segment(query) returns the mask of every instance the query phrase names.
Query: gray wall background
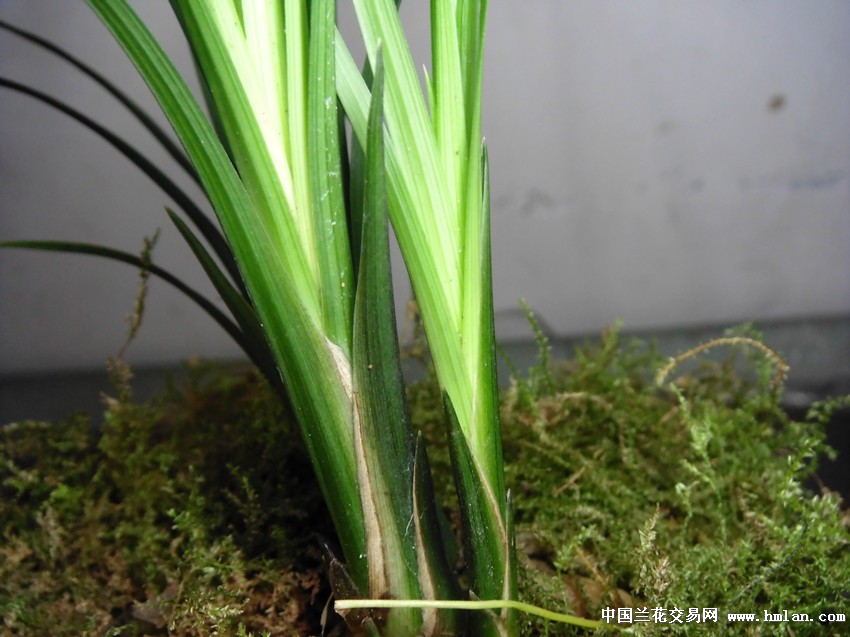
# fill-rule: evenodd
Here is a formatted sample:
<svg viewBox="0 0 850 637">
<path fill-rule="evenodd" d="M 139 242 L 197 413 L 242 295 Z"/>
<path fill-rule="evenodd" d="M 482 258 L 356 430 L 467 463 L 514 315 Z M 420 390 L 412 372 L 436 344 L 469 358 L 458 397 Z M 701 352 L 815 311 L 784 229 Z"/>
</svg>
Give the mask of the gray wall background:
<svg viewBox="0 0 850 637">
<path fill-rule="evenodd" d="M 709 1 L 497 0 L 491 2 L 486 66 L 484 126 L 492 159 L 493 241 L 497 328 L 502 338 L 525 338 L 529 331 L 517 314 L 517 299 L 522 295 L 559 335 L 594 332 L 621 316 L 630 329 L 850 315 L 850 2 L 796 0 Z M 154 261 L 208 292 L 203 274 L 162 211 L 168 199 L 110 147 L 54 111 L 4 89 L 0 93 L 0 237 L 4 239 L 43 238 L 99 242 L 138 253 L 143 237 L 163 228 Z M 137 273 L 131 268 L 85 257 L 1 252 L 0 257 L 0 375 L 98 367 L 121 346 L 136 289 Z M 0 18 L 48 37 L 96 67 L 155 111 L 146 89 L 111 38 L 80 0 L 0 0 Z M 131 364 L 169 364 L 194 354 L 222 359 L 239 355 L 224 333 L 191 303 L 159 281 L 152 282 L 143 330 L 127 354 Z M 58 60 L 5 33 L 0 33 L 0 73 L 60 97 L 116 131 L 153 157 L 163 159 L 158 149 L 101 91 Z M 146 0 L 133 3 L 182 68 L 192 73 L 187 53 L 165 0 Z M 427 41 L 427 2 L 408 0 L 403 12 L 423 64 Z M 400 319 L 409 292 L 396 264 Z M 341 0 L 345 33 L 353 32 L 350 6 Z"/>
</svg>

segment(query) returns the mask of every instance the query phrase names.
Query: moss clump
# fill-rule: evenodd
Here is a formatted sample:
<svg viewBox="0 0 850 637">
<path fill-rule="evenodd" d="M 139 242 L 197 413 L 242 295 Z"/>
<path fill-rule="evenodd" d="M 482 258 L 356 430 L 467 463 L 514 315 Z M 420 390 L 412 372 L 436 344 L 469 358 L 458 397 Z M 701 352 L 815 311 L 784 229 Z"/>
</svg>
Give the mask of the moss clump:
<svg viewBox="0 0 850 637">
<path fill-rule="evenodd" d="M 309 532 L 330 533 L 328 521 L 296 431 L 265 383 L 253 373 L 190 364 L 184 385 L 147 404 L 135 404 L 130 397 L 127 371 L 119 366 L 118 397 L 108 399 L 103 423 L 96 429 L 82 416 L 55 425 L 31 421 L 4 427 L 0 433 L 0 578 L 0 631 L 5 635 L 297 635 L 315 624 L 327 596 Z"/>
<path fill-rule="evenodd" d="M 505 391 L 502 403 L 507 478 L 512 490 L 521 556 L 521 599 L 534 604 L 598 620 L 605 608 L 665 609 L 668 622 L 632 624 L 640 634 L 843 634 L 847 624 L 823 625 L 816 620 L 821 612 L 846 612 L 850 566 L 847 518 L 834 494 L 808 492 L 803 486 L 824 452 L 823 423 L 836 403 L 817 406 L 804 423 L 790 420 L 781 409 L 772 363 L 760 352 L 736 365 L 733 359 L 708 364 L 687 373 L 674 369 L 675 384 L 660 389 L 651 380 L 665 361 L 640 343 L 624 342 L 614 330 L 557 368 L 548 363 L 546 344 L 541 338 L 541 364 Z M 329 597 L 313 536 L 333 534 L 293 422 L 264 382 L 254 372 L 191 364 L 185 382 L 151 403 L 137 404 L 130 395 L 126 369 L 116 367 L 116 397 L 108 401 L 103 423 L 97 428 L 81 417 L 54 425 L 31 422 L 5 427 L 0 434 L 0 633 L 12 635 L 280 635 L 319 634 L 321 610 Z M 456 520 L 440 393 L 432 376 L 408 388 L 412 417 L 427 436 L 437 491 L 450 520 Z M 808 612 L 814 623 L 727 623 L 726 612 Z M 534 619 L 524 619 L 524 635 L 572 635 L 587 631 Z M 671 623 L 674 610 L 718 608 L 718 623 Z"/>
<path fill-rule="evenodd" d="M 639 343 L 623 343 L 613 330 L 596 346 L 580 349 L 575 360 L 560 370 L 537 369 L 527 381 L 515 382 L 502 403 L 508 483 L 513 485 L 519 545 L 526 557 L 521 573 L 521 597 L 536 604 L 599 619 L 604 608 L 647 609 L 650 621 L 626 624 L 640 634 L 738 635 L 832 635 L 846 634 L 847 624 L 825 625 L 816 620 L 821 613 L 846 612 L 850 578 L 850 533 L 836 493 L 810 493 L 802 486 L 815 470 L 818 456 L 826 452 L 822 423 L 833 404 L 815 406 L 806 422 L 794 422 L 782 411 L 771 361 L 757 351 L 742 367 L 756 370 L 752 379 L 738 372 L 734 359 L 703 365 L 665 390 L 648 381 L 666 362 Z M 764 611 L 808 614 L 813 623 L 728 623 L 726 613 L 755 613 L 764 621 Z M 529 635 L 570 635 L 579 630 L 534 620 L 527 625 Z M 717 608 L 718 622 L 685 622 L 691 608 Z M 664 609 L 665 623 L 652 621 L 655 608 Z"/>
</svg>

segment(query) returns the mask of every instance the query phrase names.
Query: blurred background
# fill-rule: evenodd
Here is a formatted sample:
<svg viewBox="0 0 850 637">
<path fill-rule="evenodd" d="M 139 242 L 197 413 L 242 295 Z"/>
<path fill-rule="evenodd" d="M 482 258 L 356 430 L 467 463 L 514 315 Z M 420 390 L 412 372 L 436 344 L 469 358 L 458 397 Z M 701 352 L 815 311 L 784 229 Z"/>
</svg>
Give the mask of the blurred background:
<svg viewBox="0 0 850 637">
<path fill-rule="evenodd" d="M 524 297 L 552 339 L 555 355 L 567 353 L 571 343 L 623 318 L 624 332 L 658 336 L 661 348 L 674 353 L 736 324 L 753 321 L 791 364 L 789 402 L 803 405 L 814 396 L 850 388 L 850 3 L 773 0 L 696 2 L 575 0 L 490 2 L 484 98 L 484 127 L 491 158 L 493 248 L 497 334 L 522 357 L 533 337 L 517 302 Z M 213 297 L 214 292 L 163 211 L 168 199 L 124 158 L 97 137 L 59 113 L 24 96 L 0 88 L 0 239 L 58 239 L 97 242 L 139 254 L 144 237 L 162 229 L 153 260 Z M 139 277 L 132 267 L 81 256 L 2 251 L 0 255 L 0 419 L 59 417 L 71 408 L 97 410 L 105 361 L 122 347 Z M 152 280 L 143 327 L 126 354 L 142 385 L 156 386 L 163 373 L 193 355 L 229 361 L 241 355 L 221 329 L 184 297 L 159 280 Z M 45 36 L 104 73 L 154 113 L 157 107 L 119 48 L 82 0 L 0 0 L 0 19 Z M 0 32 L 0 74 L 58 97 L 117 132 L 170 171 L 171 164 L 141 127 L 99 88 L 58 59 L 7 32 Z M 177 25 L 165 0 L 132 3 L 181 68 L 191 77 L 193 68 Z M 426 2 L 408 1 L 402 9 L 420 64 L 427 64 L 428 10 Z M 403 323 L 410 291 L 397 258 L 397 314 Z M 340 25 L 346 35 L 357 33 L 352 10 L 345 0 L 340 3 Z"/>
</svg>

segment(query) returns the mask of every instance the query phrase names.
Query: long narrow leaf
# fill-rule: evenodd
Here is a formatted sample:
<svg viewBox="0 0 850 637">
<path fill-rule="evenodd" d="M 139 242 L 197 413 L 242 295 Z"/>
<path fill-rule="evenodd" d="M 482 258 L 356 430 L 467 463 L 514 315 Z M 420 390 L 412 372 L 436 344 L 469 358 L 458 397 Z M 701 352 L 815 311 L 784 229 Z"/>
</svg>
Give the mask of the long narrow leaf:
<svg viewBox="0 0 850 637">
<path fill-rule="evenodd" d="M 448 274 L 459 271 L 459 236 L 455 211 L 445 177 L 445 171 L 438 159 L 437 144 L 426 109 L 410 51 L 401 26 L 395 5 L 391 0 L 355 0 L 354 3 L 370 60 L 374 66 L 378 40 L 382 41 L 386 76 L 387 103 L 386 108 L 387 125 L 393 136 L 393 143 L 405 151 L 396 153 L 396 159 L 401 165 L 403 174 L 408 176 L 401 185 L 404 201 L 405 218 L 398 214 L 393 220 L 400 239 L 414 228 L 408 229 L 409 224 L 420 224 L 429 241 L 426 249 L 433 250 L 437 266 L 436 273 Z M 446 299 L 444 312 L 448 312 L 456 321 L 460 318 L 460 280 L 441 282 L 455 292 Z M 410 255 L 420 248 L 410 244 L 406 249 Z"/>
<path fill-rule="evenodd" d="M 307 11 L 306 0 L 289 0 L 283 3 L 286 36 L 285 40 L 286 56 L 286 107 L 284 113 L 288 125 L 289 139 L 289 153 L 292 176 L 294 199 L 297 208 L 294 213 L 302 234 L 302 240 L 315 266 L 318 266 L 315 227 L 313 217 L 310 181 L 310 176 L 306 168 L 309 164 L 307 108 L 308 48 Z"/>
<path fill-rule="evenodd" d="M 307 124 L 312 136 L 308 152 L 317 255 L 321 285 L 322 317 L 326 332 L 331 339 L 346 351 L 350 351 L 354 292 L 354 281 L 341 175 L 340 125 L 336 92 L 334 44 L 335 26 L 335 0 L 317 0 L 311 3 L 311 17 L 308 67 Z"/>
<path fill-rule="evenodd" d="M 487 600 L 512 599 L 512 557 L 509 552 L 512 542 L 508 535 L 505 512 L 506 502 L 499 502 L 481 467 L 471 450 L 458 418 L 450 397 L 444 393 L 444 400 L 450 428 L 449 436 L 452 464 L 454 470 L 464 531 L 464 540 L 469 563 L 469 573 L 472 592 L 480 599 Z M 472 633 L 484 637 L 503 637 L 516 634 L 516 613 L 504 608 L 501 617 L 490 612 L 474 614 L 471 623 Z"/>
<path fill-rule="evenodd" d="M 452 428 L 452 455 L 460 499 L 472 502 L 463 508 L 464 534 L 467 538 L 472 579 L 481 592 L 475 591 L 481 598 L 517 599 L 516 561 L 511 514 L 505 491 L 501 442 L 492 284 L 490 235 L 489 165 L 484 144 L 478 160 L 471 165 L 481 167 L 481 175 L 469 182 L 480 189 L 477 198 L 470 197 L 471 202 L 480 202 L 478 208 L 468 210 L 468 226 L 476 229 L 466 237 L 469 243 L 466 262 L 465 307 L 470 316 L 470 322 L 464 326 L 466 340 L 475 340 L 466 350 L 476 381 L 473 385 L 473 414 L 471 431 L 461 434 L 450 398 L 446 400 Z M 518 615 L 514 609 L 504 608 L 499 623 L 488 630 L 518 634 Z"/>
<path fill-rule="evenodd" d="M 185 154 L 172 140 L 168 135 L 139 105 L 104 76 L 88 65 L 55 44 L 37 35 L 0 20 L 0 28 L 5 29 L 43 48 L 68 62 L 101 86 L 129 110 L 160 144 L 164 149 L 184 170 L 196 183 L 200 184 L 196 173 Z"/>
<path fill-rule="evenodd" d="M 463 96 L 463 85 L 455 8 L 456 0 L 434 0 L 431 4 L 432 22 L 432 64 L 433 72 L 432 95 L 432 116 L 440 160 L 445 172 L 450 201 L 454 211 L 460 212 L 464 211 L 466 158 L 468 144 Z M 464 220 L 461 213 L 456 220 L 458 236 L 463 236 Z"/>
<path fill-rule="evenodd" d="M 247 346 L 244 351 L 281 395 L 285 395 L 278 370 L 256 314 L 251 306 L 227 278 L 185 222 L 171 210 L 167 208 L 167 213 L 190 248 L 241 329 Z"/>
<path fill-rule="evenodd" d="M 362 189 L 365 171 L 365 156 L 364 147 L 356 133 L 351 136 L 350 152 L 348 159 L 346 181 L 348 185 L 345 191 L 349 193 L 348 201 L 349 211 L 349 230 L 352 256 L 354 264 L 354 275 L 356 279 L 359 264 L 360 246 L 360 224 L 362 217 L 362 211 L 363 193 Z M 368 104 L 368 94 L 371 89 L 373 74 L 367 57 L 362 66 L 360 86 L 366 89 L 364 96 L 364 104 Z M 345 58 L 348 52 L 340 35 L 337 31 L 335 39 L 336 59 Z M 397 10 L 402 0 L 395 0 Z M 365 123 L 362 129 L 365 135 Z"/>
<path fill-rule="evenodd" d="M 492 286 L 490 242 L 489 176 L 485 150 L 481 143 L 481 89 L 483 62 L 483 44 L 487 6 L 486 0 L 461 0 L 457 6 L 460 58 L 462 62 L 464 99 L 467 107 L 465 118 L 469 137 L 467 163 L 463 168 L 466 192 L 465 193 L 463 237 L 463 312 L 462 337 L 464 356 L 477 381 L 473 387 L 473 416 L 465 428 L 474 452 L 484 466 L 497 492 L 504 493 L 502 482 L 502 456 L 498 432 L 498 404 L 495 362 L 491 361 L 495 346 L 492 318 Z"/>
<path fill-rule="evenodd" d="M 480 138 L 480 121 L 477 128 L 472 124 L 476 118 L 480 119 L 484 44 L 488 6 L 488 0 L 458 0 L 456 8 L 459 40 L 459 57 L 461 61 L 464 93 L 464 102 L 466 106 L 466 120 L 469 126 L 469 148 L 474 148 Z"/>
<path fill-rule="evenodd" d="M 167 282 L 182 292 L 197 304 L 231 336 L 244 351 L 248 352 L 248 341 L 238 326 L 211 302 L 177 277 L 165 270 L 153 264 L 146 264 L 139 256 L 123 251 L 94 244 L 60 241 L 36 241 L 20 240 L 0 243 L 0 248 L 37 250 L 96 256 L 126 263 L 138 268 L 145 268 L 152 274 Z"/>
<path fill-rule="evenodd" d="M 459 286 L 460 272 L 447 272 L 440 264 L 438 253 L 429 251 L 428 246 L 442 247 L 441 241 L 432 234 L 428 234 L 423 223 L 430 215 L 424 204 L 420 206 L 405 189 L 404 181 L 417 179 L 418 172 L 406 172 L 401 159 L 407 154 L 415 154 L 415 146 L 405 147 L 390 134 L 387 139 L 387 172 L 390 213 L 394 230 L 410 273 L 415 295 L 424 317 L 431 317 L 425 324 L 428 340 L 441 383 L 446 387 L 452 387 L 460 404 L 467 405 L 471 402 L 471 380 L 462 358 L 458 353 L 460 345 L 460 317 L 455 313 L 452 299 Z M 365 144 L 370 93 L 341 35 L 336 34 L 337 91 L 359 143 Z"/>
<path fill-rule="evenodd" d="M 480 166 L 480 174 L 470 181 L 479 189 L 476 199 L 477 208 L 468 210 L 468 222 L 469 230 L 465 269 L 465 288 L 464 345 L 470 368 L 476 379 L 472 396 L 473 416 L 470 429 L 466 433 L 474 453 L 481 464 L 495 492 L 505 493 L 499 419 L 499 406 L 494 318 L 492 290 L 492 264 L 490 242 L 489 164 L 487 160 L 486 145 L 482 145 L 476 166 Z"/>
<path fill-rule="evenodd" d="M 281 272 L 289 273 L 286 282 L 314 321 L 319 317 L 321 310 L 317 263 L 314 258 L 313 227 L 309 214 L 309 191 L 304 199 L 296 198 L 293 177 L 296 171 L 306 172 L 306 165 L 290 166 L 280 145 L 279 129 L 268 122 L 275 114 L 266 112 L 266 102 L 260 86 L 263 79 L 252 65 L 241 20 L 232 3 L 213 0 L 174 0 L 179 9 L 182 22 L 211 92 L 215 97 L 222 126 L 225 131 L 238 173 L 241 191 L 247 195 L 251 205 L 241 210 L 254 212 L 238 214 L 234 221 L 249 228 L 262 228 L 269 246 L 276 254 L 273 262 L 282 262 Z M 88 0 L 99 5 L 106 4 L 103 0 Z M 127 1 L 120 0 L 119 7 Z"/>
<path fill-rule="evenodd" d="M 401 598 L 419 596 L 414 539 L 409 527 L 413 514 L 413 440 L 404 395 L 392 291 L 383 144 L 383 72 L 379 53 L 377 60 L 370 114 L 361 256 L 354 310 L 353 373 L 355 396 L 355 450 L 357 455 L 359 483 L 366 527 L 371 595 L 377 597 L 389 596 Z M 400 609 L 391 612 L 387 619 L 387 635 L 417 635 L 423 618 L 420 609 Z"/>
<path fill-rule="evenodd" d="M 462 506 L 473 593 L 491 598 L 512 598 L 516 596 L 515 565 L 507 516 L 499 425 L 497 388 L 495 372 L 489 226 L 489 207 L 486 158 L 480 150 L 480 107 L 484 27 L 487 4 L 484 0 L 433 0 L 432 9 L 433 78 L 426 78 L 432 121 L 423 124 L 424 103 L 398 20 L 387 0 L 355 0 L 355 6 L 371 60 L 378 40 L 383 41 L 387 63 L 387 111 L 390 212 L 419 304 L 438 376 L 452 415 L 452 454 Z M 356 136 L 363 142 L 365 97 L 368 90 L 338 36 L 338 90 Z M 514 611 L 505 611 L 497 622 L 483 623 L 475 629 L 491 634 L 517 634 Z M 439 234 L 440 220 L 457 242 L 453 256 L 443 260 L 440 250 L 448 245 Z M 431 198 L 421 196 L 422 188 L 433 194 Z M 416 225 L 419 216 L 432 220 Z M 443 288 L 435 290 L 434 281 L 439 281 Z"/>
<path fill-rule="evenodd" d="M 63 102 L 28 86 L 0 76 L 0 86 L 14 90 L 34 98 L 56 109 L 75 120 L 99 136 L 113 146 L 161 188 L 186 214 L 212 248 L 235 282 L 241 286 L 241 277 L 229 247 L 219 230 L 185 192 L 151 161 L 119 136 Z"/>
<path fill-rule="evenodd" d="M 433 600 L 461 599 L 461 592 L 448 561 L 440 525 L 429 462 L 421 433 L 416 440 L 414 463 L 413 498 L 414 505 L 413 518 L 415 527 L 418 569 L 422 599 Z M 456 635 L 465 634 L 466 616 L 458 611 L 427 609 L 423 611 L 423 633 L 430 635 Z"/>
<path fill-rule="evenodd" d="M 88 0 L 90 4 L 128 54 L 157 99 L 194 164 L 242 270 L 243 277 L 284 377 L 324 494 L 343 545 L 352 575 L 359 585 L 365 582 L 363 517 L 356 486 L 356 476 L 352 436 L 350 402 L 345 383 L 351 377 L 344 359 L 318 329 L 314 304 L 308 297 L 316 291 L 304 292 L 312 285 L 301 257 L 283 250 L 279 233 L 283 228 L 270 218 L 270 208 L 259 209 L 252 200 L 225 151 L 179 74 L 125 0 Z M 195 30 L 205 28 L 196 21 L 205 18 L 203 8 L 182 3 L 182 18 L 190 34 L 198 37 L 199 57 L 220 53 Z M 237 115 L 222 108 L 222 120 Z M 245 135 L 254 135 L 256 131 L 246 123 Z M 213 93 L 227 87 L 210 84 Z M 232 65 L 222 62 L 222 67 L 232 69 Z M 234 157 L 240 153 L 233 143 Z"/>
</svg>

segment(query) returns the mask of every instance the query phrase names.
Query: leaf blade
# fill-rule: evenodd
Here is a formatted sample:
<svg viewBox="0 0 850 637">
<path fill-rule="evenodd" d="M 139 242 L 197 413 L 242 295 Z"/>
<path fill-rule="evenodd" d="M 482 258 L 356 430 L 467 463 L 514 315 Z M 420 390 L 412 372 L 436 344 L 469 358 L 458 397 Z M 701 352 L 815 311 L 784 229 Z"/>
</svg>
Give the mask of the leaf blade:
<svg viewBox="0 0 850 637">
<path fill-rule="evenodd" d="M 346 351 L 351 351 L 352 324 L 355 282 L 343 191 L 340 139 L 343 135 L 337 106 L 334 44 L 335 26 L 335 0 L 314 0 L 311 6 L 308 64 L 308 75 L 306 124 L 311 136 L 307 150 L 317 255 L 321 293 L 323 325 L 329 337 Z"/>
<path fill-rule="evenodd" d="M 447 556 L 438 516 L 430 466 L 421 432 L 417 438 L 415 447 L 413 476 L 413 517 L 415 530 L 419 581 L 423 599 L 434 600 L 462 599 L 460 588 L 452 573 Z M 423 633 L 431 635 L 447 635 L 466 634 L 466 616 L 462 613 L 450 610 L 439 611 L 435 610 L 423 610 Z"/>
<path fill-rule="evenodd" d="M 167 282 L 191 299 L 199 306 L 231 336 L 244 351 L 248 352 L 246 338 L 237 325 L 210 301 L 176 276 L 154 264 L 146 264 L 138 255 L 101 245 L 78 242 L 43 240 L 17 240 L 0 242 L 0 249 L 22 249 L 58 252 L 72 254 L 80 254 L 104 258 L 134 266 L 140 269 L 145 268 L 152 274 Z"/>
<path fill-rule="evenodd" d="M 355 397 L 355 438 L 360 489 L 367 529 L 367 549 L 370 572 L 370 592 L 377 597 L 390 596 L 394 597 L 419 596 L 414 538 L 408 531 L 413 514 L 413 439 L 404 394 L 392 291 L 383 144 L 383 70 L 379 53 L 376 61 L 366 157 L 361 255 L 354 309 L 353 369 Z M 423 614 L 417 609 L 398 609 L 387 617 L 387 635 L 417 635 Z"/>
<path fill-rule="evenodd" d="M 188 245 L 239 326 L 244 336 L 246 345 L 243 349 L 247 355 L 282 396 L 286 395 L 279 373 L 274 363 L 274 359 L 264 335 L 258 318 L 253 308 L 237 289 L 233 286 L 185 222 L 170 209 L 166 208 L 168 215 Z"/>
<path fill-rule="evenodd" d="M 346 383 L 350 384 L 350 374 L 332 342 L 324 338 L 316 323 L 315 294 L 303 255 L 289 254 L 280 241 L 280 228 L 269 217 L 269 208 L 258 210 L 221 144 L 176 69 L 125 0 L 87 0 L 130 57 L 160 103 L 197 170 L 238 261 L 253 304 L 262 322 L 278 365 L 282 371 L 322 488 L 356 582 L 365 582 L 364 545 L 362 510 L 356 488 L 355 465 L 352 448 L 351 407 Z M 181 2 L 181 16 L 191 38 L 194 16 L 209 20 L 198 5 Z M 261 179 L 272 179 L 267 162 Z M 285 221 L 288 236 L 295 236 L 290 223 Z M 249 126 L 245 132 L 256 137 L 256 128 Z M 223 119 L 235 115 L 222 109 Z M 233 71 L 232 64 L 226 62 L 228 73 Z M 199 9 L 200 17 L 190 12 Z M 215 28 L 206 22 L 204 28 Z M 260 182 L 249 182 L 252 188 Z M 213 91 L 224 89 L 220 84 Z"/>
<path fill-rule="evenodd" d="M 0 27 L 23 38 L 63 59 L 75 67 L 102 87 L 131 112 L 137 120 L 141 123 L 166 151 L 196 183 L 200 184 L 197 174 L 183 151 L 177 146 L 163 129 L 138 104 L 100 73 L 93 68 L 54 43 L 35 34 L 0 20 Z"/>
<path fill-rule="evenodd" d="M 516 595 L 512 575 L 512 541 L 509 534 L 506 511 L 507 502 L 500 503 L 486 474 L 469 445 L 466 435 L 462 429 L 450 397 L 444 391 L 444 401 L 450 430 L 449 437 L 452 464 L 460 505 L 472 592 L 477 598 L 488 600 L 514 599 Z M 471 619 L 473 633 L 477 635 L 498 637 L 517 634 L 515 623 L 517 614 L 505 609 L 500 617 L 492 613 L 477 613 Z"/>
<path fill-rule="evenodd" d="M 211 246 L 231 277 L 237 284 L 241 286 L 241 276 L 230 249 L 221 232 L 185 192 L 150 160 L 122 138 L 85 115 L 61 101 L 22 83 L 20 83 L 0 76 L 0 86 L 22 93 L 50 106 L 75 120 L 99 136 L 115 148 L 163 190 L 185 213 Z"/>
</svg>

